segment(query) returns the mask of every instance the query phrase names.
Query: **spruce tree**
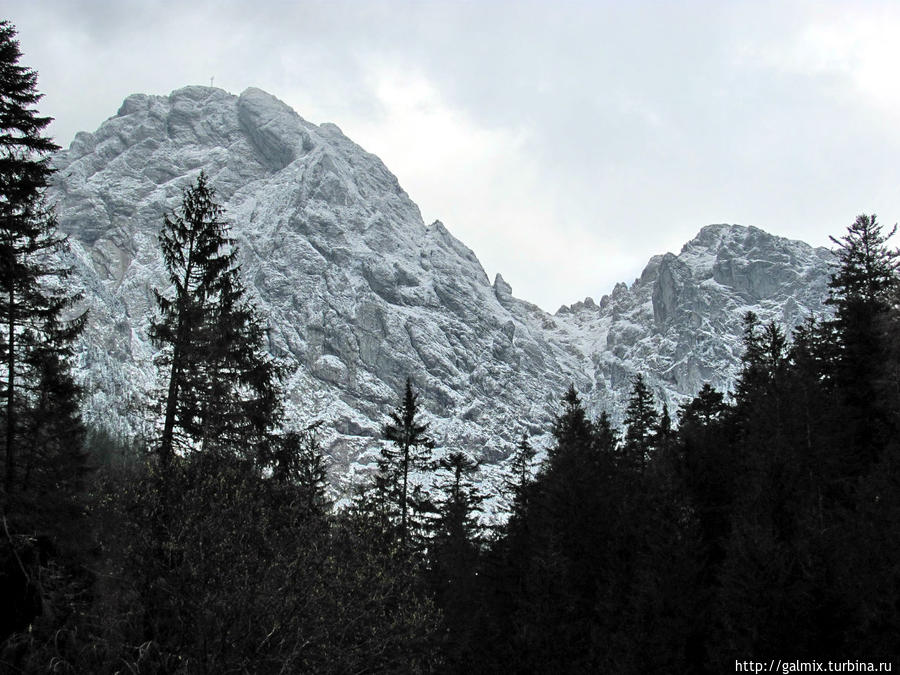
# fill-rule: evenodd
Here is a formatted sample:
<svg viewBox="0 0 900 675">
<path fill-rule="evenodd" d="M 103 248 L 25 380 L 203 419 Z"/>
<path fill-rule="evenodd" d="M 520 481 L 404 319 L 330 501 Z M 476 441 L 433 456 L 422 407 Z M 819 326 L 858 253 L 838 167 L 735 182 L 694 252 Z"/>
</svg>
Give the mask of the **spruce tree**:
<svg viewBox="0 0 900 675">
<path fill-rule="evenodd" d="M 900 290 L 900 252 L 888 247 L 888 241 L 896 231 L 896 225 L 886 233 L 874 215 L 860 215 L 840 240 L 831 238 L 837 246 L 837 267 L 830 281 L 827 303 L 835 308 L 835 318 L 827 323 L 826 372 L 842 404 L 840 415 L 846 435 L 844 446 L 850 450 L 846 462 L 849 473 L 863 471 L 868 463 L 877 459 L 884 445 L 896 431 L 890 421 L 892 413 L 891 399 L 896 391 L 895 382 L 885 375 L 895 328 L 891 315 Z"/>
<path fill-rule="evenodd" d="M 840 240 L 830 236 L 831 241 L 837 245 L 838 266 L 829 283 L 830 295 L 826 302 L 836 307 L 838 320 L 847 319 L 847 313 L 855 303 L 862 303 L 877 311 L 889 307 L 896 294 L 900 264 L 900 252 L 887 246 L 887 241 L 897 232 L 897 224 L 886 234 L 874 214 L 870 216 L 864 214 L 859 216 Z"/>
<path fill-rule="evenodd" d="M 28 357 L 34 370 L 33 399 L 20 417 L 20 432 L 23 442 L 19 460 L 21 475 L 18 480 L 21 490 L 17 498 L 22 514 L 19 519 L 28 530 L 51 534 L 55 541 L 80 546 L 85 542 L 75 541 L 81 534 L 78 526 L 83 512 L 83 500 L 88 472 L 88 455 L 85 448 L 86 431 L 80 414 L 81 391 L 71 375 L 66 355 L 51 348 L 32 352 Z"/>
<path fill-rule="evenodd" d="M 742 368 L 737 387 L 736 396 L 738 400 L 751 396 L 754 392 L 765 393 L 770 387 L 776 376 L 785 366 L 787 355 L 787 340 L 782 330 L 772 321 L 761 327 L 759 319 L 754 312 L 747 312 L 743 318 L 743 339 L 744 353 L 742 357 Z"/>
<path fill-rule="evenodd" d="M 406 548 L 409 532 L 409 509 L 412 495 L 409 485 L 409 475 L 411 471 L 428 468 L 434 443 L 427 435 L 428 424 L 418 421 L 419 413 L 418 394 L 413 391 L 411 379 L 407 377 L 402 403 L 389 415 L 390 419 L 382 428 L 382 437 L 391 443 L 381 448 L 381 457 L 379 461 L 379 480 L 390 488 L 390 497 L 399 506 L 401 543 Z"/>
<path fill-rule="evenodd" d="M 431 573 L 438 603 L 443 612 L 445 625 L 448 631 L 448 650 L 451 662 L 459 662 L 463 654 L 470 650 L 470 642 L 476 639 L 472 631 L 472 620 L 479 606 L 475 590 L 476 572 L 479 554 L 480 527 L 475 514 L 480 511 L 484 496 L 474 484 L 473 478 L 479 469 L 479 464 L 463 452 L 453 451 L 439 461 L 440 478 L 439 485 L 443 494 L 438 506 L 439 515 L 435 535 L 430 547 Z"/>
<path fill-rule="evenodd" d="M 167 466 L 177 445 L 187 449 L 224 449 L 258 458 L 271 440 L 271 431 L 279 423 L 282 369 L 264 350 L 265 330 L 244 289 L 236 259 L 238 251 L 206 175 L 201 173 L 196 182 L 184 191 L 181 212 L 166 216 L 159 239 L 169 279 L 174 289 L 171 297 L 155 290 L 159 313 L 152 326 L 151 337 L 163 349 L 157 363 L 168 371 L 163 407 L 162 431 L 158 449 L 161 465 Z"/>
<path fill-rule="evenodd" d="M 831 332 L 831 373 L 838 386 L 846 387 L 853 402 L 863 404 L 873 393 L 867 390 L 882 363 L 884 316 L 892 309 L 900 291 L 900 252 L 886 245 L 897 229 L 896 225 L 886 234 L 874 215 L 859 215 L 841 240 L 830 238 L 838 247 L 836 269 L 829 282 L 829 296 L 825 302 L 835 308 L 835 316 L 827 325 Z"/>
<path fill-rule="evenodd" d="M 81 428 L 75 400 L 78 392 L 69 370 L 72 343 L 84 325 L 84 317 L 71 316 L 79 297 L 61 290 L 68 270 L 59 266 L 54 255 L 64 247 L 65 239 L 58 233 L 55 216 L 43 197 L 53 170 L 50 164 L 51 153 L 59 148 L 43 133 L 52 118 L 39 115 L 33 106 L 43 97 L 36 89 L 37 72 L 19 64 L 21 54 L 13 25 L 5 21 L 0 23 L 0 349 L 5 453 L 4 472 L 5 510 L 10 510 L 26 478 L 34 488 L 39 474 L 47 475 L 43 470 L 72 461 L 83 466 L 80 434 L 66 434 L 64 428 Z M 68 492 L 59 485 L 56 489 L 57 498 Z"/>
<path fill-rule="evenodd" d="M 622 448 L 622 460 L 625 466 L 632 469 L 643 470 L 648 460 L 653 444 L 658 422 L 658 414 L 655 407 L 654 398 L 642 375 L 638 373 L 633 380 L 633 384 L 625 414 L 624 423 L 627 427 Z"/>
<path fill-rule="evenodd" d="M 724 395 L 708 383 L 704 383 L 696 397 L 690 401 L 681 405 L 678 411 L 679 425 L 682 429 L 685 425 L 696 425 L 705 427 L 721 419 L 728 406 L 724 403 Z"/>
<path fill-rule="evenodd" d="M 654 443 L 657 448 L 667 444 L 671 439 L 674 433 L 672 426 L 672 422 L 667 403 L 664 404 L 654 431 Z"/>
<path fill-rule="evenodd" d="M 552 461 L 572 450 L 579 453 L 588 452 L 592 441 L 592 428 L 579 396 L 573 384 L 570 385 L 562 399 L 562 411 L 554 418 L 552 432 L 556 442 L 549 452 L 549 456 Z"/>
<path fill-rule="evenodd" d="M 457 451 L 450 453 L 439 461 L 438 466 L 445 474 L 439 485 L 445 495 L 440 504 L 440 531 L 443 537 L 451 541 L 471 543 L 476 537 L 479 529 L 475 513 L 480 511 L 484 496 L 474 485 L 472 477 L 480 468 L 478 463 L 463 452 Z"/>
<path fill-rule="evenodd" d="M 534 467 L 534 459 L 536 451 L 529 442 L 527 434 L 523 433 L 516 447 L 508 468 L 508 475 L 504 480 L 505 487 L 511 492 L 514 512 L 525 507 L 527 487 L 533 481 Z"/>
<path fill-rule="evenodd" d="M 12 632 L 30 627 L 28 638 L 40 639 L 58 627 L 54 620 L 69 615 L 84 584 L 76 571 L 79 549 L 85 545 L 82 491 L 86 469 L 78 389 L 69 367 L 73 341 L 84 326 L 84 316 L 74 316 L 78 295 L 65 292 L 65 278 L 69 273 L 58 261 L 66 240 L 57 231 L 55 215 L 43 196 L 52 174 L 51 153 L 59 148 L 43 133 L 52 118 L 39 115 L 34 106 L 41 100 L 35 71 L 19 64 L 21 53 L 13 24 L 0 20 L 0 397 L 0 433 L 3 439 L 3 479 L 0 485 L 0 536 L 5 542 L 0 553 L 0 575 L 3 598 L 0 624 L 0 643 Z M 47 573 L 50 555 L 54 562 L 52 575 Z M 42 612 L 45 620 L 35 621 Z"/>
<path fill-rule="evenodd" d="M 611 463 L 614 457 L 619 441 L 619 433 L 613 426 L 609 414 L 603 410 L 593 424 L 593 451 L 594 459 L 602 465 L 608 467 Z"/>
<path fill-rule="evenodd" d="M 40 116 L 33 107 L 44 97 L 37 90 L 37 72 L 19 64 L 21 53 L 14 26 L 9 21 L 0 21 L 0 130 L 0 147 L 2 151 L 0 158 L 0 189 L 2 193 L 0 200 L 0 213 L 6 222 L 5 227 L 17 224 L 26 229 L 31 218 L 43 216 L 42 194 L 53 172 L 50 163 L 50 155 L 60 147 L 42 133 L 52 120 L 51 116 Z"/>
<path fill-rule="evenodd" d="M 475 485 L 473 477 L 480 469 L 479 463 L 462 451 L 453 451 L 438 461 L 438 468 L 441 473 L 438 485 L 443 496 L 437 503 L 438 518 L 434 542 L 435 556 L 450 579 L 459 578 L 474 571 L 474 557 L 481 528 L 476 515 L 481 509 L 485 496 Z"/>
<path fill-rule="evenodd" d="M 327 494 L 328 478 L 326 462 L 317 433 L 318 428 L 322 425 L 319 421 L 300 431 L 290 431 L 284 434 L 273 443 L 275 450 L 271 463 L 272 475 L 278 485 L 286 491 L 305 516 L 315 518 L 323 518 L 332 506 Z"/>
</svg>

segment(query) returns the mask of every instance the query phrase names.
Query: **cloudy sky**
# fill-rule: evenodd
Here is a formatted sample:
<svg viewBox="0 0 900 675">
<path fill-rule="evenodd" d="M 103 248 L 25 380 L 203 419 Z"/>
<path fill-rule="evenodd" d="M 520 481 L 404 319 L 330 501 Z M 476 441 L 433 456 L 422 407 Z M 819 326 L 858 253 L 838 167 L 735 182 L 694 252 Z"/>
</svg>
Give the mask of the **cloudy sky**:
<svg viewBox="0 0 900 675">
<path fill-rule="evenodd" d="M 255 85 L 281 98 L 311 122 L 336 122 L 350 138 L 383 159 L 422 211 L 426 223 L 438 218 L 479 256 L 489 276 L 501 271 L 517 295 L 551 310 L 589 295 L 599 299 L 617 281 L 635 278 L 651 254 L 677 250 L 705 224 L 723 222 L 755 225 L 777 234 L 824 246 L 861 212 L 876 212 L 886 224 L 900 219 L 900 9 L 899 3 L 763 1 L 666 2 L 384 1 L 277 1 L 231 2 L 7 0 L 4 15 L 17 25 L 25 64 L 39 70 L 44 112 L 57 118 L 51 133 L 66 146 L 78 130 L 95 130 L 133 92 L 164 94 L 188 84 L 214 84 L 235 93 Z"/>
</svg>

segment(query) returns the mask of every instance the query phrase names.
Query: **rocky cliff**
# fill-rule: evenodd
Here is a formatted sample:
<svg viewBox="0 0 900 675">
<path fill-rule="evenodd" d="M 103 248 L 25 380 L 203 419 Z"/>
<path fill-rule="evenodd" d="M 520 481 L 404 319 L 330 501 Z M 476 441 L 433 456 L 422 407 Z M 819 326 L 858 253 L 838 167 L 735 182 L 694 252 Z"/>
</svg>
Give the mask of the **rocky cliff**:
<svg viewBox="0 0 900 675">
<path fill-rule="evenodd" d="M 644 372 L 660 398 L 674 405 L 708 381 L 725 389 L 732 383 L 740 350 L 740 316 L 749 309 L 790 326 L 822 310 L 830 253 L 753 228 L 709 225 L 677 255 L 654 256 L 638 280 L 617 286 L 597 303 L 590 298 L 550 315 L 517 297 L 499 274 L 491 284 L 475 255 L 440 223 L 424 224 L 418 209 L 379 159 L 352 143 L 334 124 L 312 125 L 274 97 L 254 88 L 236 96 L 214 87 L 186 87 L 166 97 L 133 95 L 95 133 L 82 133 L 54 159 L 58 171 L 52 193 L 63 230 L 71 236 L 69 257 L 91 313 L 80 354 L 79 371 L 87 389 L 87 417 L 126 432 L 146 431 L 144 405 L 158 385 L 147 331 L 154 308 L 151 289 L 166 285 L 156 239 L 164 213 L 178 206 L 182 191 L 203 169 L 209 176 L 239 244 L 245 280 L 270 328 L 269 349 L 295 367 L 287 388 L 290 415 L 298 421 L 325 420 L 330 458 L 345 476 L 371 458 L 386 411 L 396 404 L 407 374 L 421 391 L 437 442 L 443 447 L 465 447 L 492 463 L 503 460 L 520 434 L 545 435 L 559 394 L 573 381 L 595 413 L 604 408 L 618 416 L 635 372 Z"/>
</svg>

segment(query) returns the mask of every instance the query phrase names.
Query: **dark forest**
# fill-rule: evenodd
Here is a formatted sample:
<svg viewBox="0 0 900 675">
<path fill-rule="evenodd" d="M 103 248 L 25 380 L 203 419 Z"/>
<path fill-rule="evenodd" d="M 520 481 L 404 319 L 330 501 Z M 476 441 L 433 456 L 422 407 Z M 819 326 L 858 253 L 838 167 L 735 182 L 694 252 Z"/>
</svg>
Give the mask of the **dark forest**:
<svg viewBox="0 0 900 675">
<path fill-rule="evenodd" d="M 51 155 L 58 148 L 44 131 L 52 119 L 38 113 L 37 72 L 23 65 L 14 26 L 2 21 L 0 33 L 0 431 L 3 445 L 2 524 L 0 535 L 0 671 L 12 673 L 721 673 L 744 661 L 893 662 L 900 653 L 900 256 L 888 243 L 895 230 L 863 214 L 833 239 L 836 259 L 827 299 L 832 316 L 790 329 L 745 315 L 742 368 L 734 392 L 705 387 L 675 411 L 659 405 L 641 375 L 635 376 L 621 429 L 605 413 L 591 420 L 574 388 L 561 393 L 545 458 L 524 435 L 513 452 L 505 488 L 510 510 L 501 524 L 488 528 L 481 517 L 485 495 L 470 448 L 452 448 L 437 461 L 414 382 L 408 380 L 384 426 L 378 468 L 339 509 L 332 502 L 318 424 L 288 426 L 281 389 L 288 369 L 265 351 L 265 325 L 246 292 L 227 218 L 206 175 L 185 190 L 180 208 L 160 215 L 159 245 L 171 286 L 154 290 L 158 310 L 152 322 L 160 385 L 154 400 L 145 401 L 149 436 L 124 440 L 81 420 L 74 343 L 86 321 L 55 254 L 66 244 L 43 194 L 52 179 Z M 434 473 L 434 490 L 415 488 L 411 474 Z"/>
</svg>

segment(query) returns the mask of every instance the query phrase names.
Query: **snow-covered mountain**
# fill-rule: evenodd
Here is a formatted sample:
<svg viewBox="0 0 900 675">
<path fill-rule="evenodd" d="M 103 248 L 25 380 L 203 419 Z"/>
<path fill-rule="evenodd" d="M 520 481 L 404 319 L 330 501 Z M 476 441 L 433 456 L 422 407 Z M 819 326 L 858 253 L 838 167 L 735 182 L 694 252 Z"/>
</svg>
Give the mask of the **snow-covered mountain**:
<svg viewBox="0 0 900 675">
<path fill-rule="evenodd" d="M 560 394 L 573 382 L 595 413 L 604 408 L 619 416 L 634 373 L 644 372 L 659 398 L 674 406 L 707 381 L 725 389 L 732 383 L 740 350 L 740 317 L 747 309 L 790 326 L 822 310 L 831 253 L 752 228 L 728 225 L 708 225 L 678 253 L 653 257 L 638 280 L 619 284 L 596 304 L 589 298 L 551 315 L 516 297 L 499 274 L 491 284 L 474 253 L 438 222 L 425 225 L 418 209 L 380 160 L 350 141 L 334 124 L 312 125 L 274 97 L 255 88 L 236 96 L 216 88 L 192 86 L 161 96 L 133 95 L 95 133 L 81 133 L 54 161 L 58 170 L 52 192 L 62 229 L 71 236 L 71 261 L 91 312 L 80 358 L 88 418 L 122 430 L 139 431 L 147 398 L 158 384 L 147 330 L 154 308 L 152 288 L 166 285 L 156 239 L 165 213 L 179 206 L 182 191 L 204 169 L 218 194 L 239 245 L 245 280 L 270 328 L 269 350 L 297 367 L 288 384 L 289 409 L 299 424 L 318 419 L 326 421 L 328 450 L 334 465 L 351 469 L 372 454 L 387 411 L 397 404 L 407 374 L 419 389 L 439 446 L 466 448 L 491 463 L 506 457 L 520 434 L 545 435 Z"/>
</svg>

